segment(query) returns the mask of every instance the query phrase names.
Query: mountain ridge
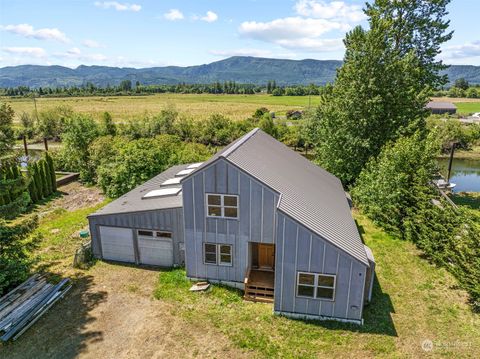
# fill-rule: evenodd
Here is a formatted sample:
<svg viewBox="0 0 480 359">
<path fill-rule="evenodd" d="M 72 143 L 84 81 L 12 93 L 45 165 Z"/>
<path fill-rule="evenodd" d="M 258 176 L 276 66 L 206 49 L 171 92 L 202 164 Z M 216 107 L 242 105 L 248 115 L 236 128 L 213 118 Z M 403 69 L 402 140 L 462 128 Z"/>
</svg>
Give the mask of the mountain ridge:
<svg viewBox="0 0 480 359">
<path fill-rule="evenodd" d="M 334 80 L 337 68 L 341 66 L 342 60 L 316 60 L 312 59 L 296 60 L 266 58 L 242 56 L 234 56 L 229 58 L 206 64 L 182 67 L 178 66 L 153 67 L 147 68 L 115 67 L 96 65 L 80 65 L 74 69 L 58 65 L 27 65 L 9 66 L 0 68 L 0 87 L 15 87 L 19 86 L 42 87 L 82 86 L 89 82 L 101 87 L 118 85 L 122 80 L 138 81 L 145 85 L 162 84 L 195 83 L 206 83 L 232 81 L 262 85 L 274 79 L 280 86 L 314 83 L 318 85 L 323 85 Z M 449 82 L 453 83 L 456 79 L 463 77 L 472 84 L 480 84 L 480 66 L 468 65 L 453 65 L 443 72 L 448 75 Z"/>
</svg>

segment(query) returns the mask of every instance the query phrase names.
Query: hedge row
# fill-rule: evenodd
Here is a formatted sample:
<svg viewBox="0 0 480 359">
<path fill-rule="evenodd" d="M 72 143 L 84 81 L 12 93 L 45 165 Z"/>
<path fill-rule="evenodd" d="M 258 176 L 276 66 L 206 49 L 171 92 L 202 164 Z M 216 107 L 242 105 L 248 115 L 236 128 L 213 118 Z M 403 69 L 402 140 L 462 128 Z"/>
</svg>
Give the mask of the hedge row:
<svg viewBox="0 0 480 359">
<path fill-rule="evenodd" d="M 56 191 L 56 182 L 55 171 L 52 159 L 48 153 L 45 153 L 45 158 L 28 164 L 28 172 L 30 179 L 28 188 L 32 203 L 35 203 L 49 196 Z"/>
</svg>

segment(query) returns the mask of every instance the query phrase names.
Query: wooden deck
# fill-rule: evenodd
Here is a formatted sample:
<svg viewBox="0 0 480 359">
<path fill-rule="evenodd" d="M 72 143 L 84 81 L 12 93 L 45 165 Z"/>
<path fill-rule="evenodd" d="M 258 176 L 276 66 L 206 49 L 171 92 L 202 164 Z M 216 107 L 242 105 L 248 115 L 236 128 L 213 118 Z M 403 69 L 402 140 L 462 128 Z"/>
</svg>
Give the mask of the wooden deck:
<svg viewBox="0 0 480 359">
<path fill-rule="evenodd" d="M 244 300 L 272 303 L 274 298 L 274 271 L 252 270 L 254 269 L 248 271 L 245 280 L 245 289 Z"/>
</svg>

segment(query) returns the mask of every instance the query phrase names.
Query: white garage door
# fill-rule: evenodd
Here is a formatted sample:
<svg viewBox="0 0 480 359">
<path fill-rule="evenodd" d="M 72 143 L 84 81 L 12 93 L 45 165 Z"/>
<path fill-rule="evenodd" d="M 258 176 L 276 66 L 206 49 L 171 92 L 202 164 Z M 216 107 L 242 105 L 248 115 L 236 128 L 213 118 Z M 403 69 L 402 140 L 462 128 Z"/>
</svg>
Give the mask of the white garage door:
<svg viewBox="0 0 480 359">
<path fill-rule="evenodd" d="M 140 264 L 143 264 L 167 267 L 173 266 L 173 244 L 171 234 L 167 232 L 144 231 L 140 230 L 138 232 L 138 243 Z"/>
<path fill-rule="evenodd" d="M 103 258 L 109 260 L 128 262 L 135 262 L 135 258 L 133 242 L 133 233 L 132 229 L 126 228 L 113 227 L 99 226 Z"/>
</svg>

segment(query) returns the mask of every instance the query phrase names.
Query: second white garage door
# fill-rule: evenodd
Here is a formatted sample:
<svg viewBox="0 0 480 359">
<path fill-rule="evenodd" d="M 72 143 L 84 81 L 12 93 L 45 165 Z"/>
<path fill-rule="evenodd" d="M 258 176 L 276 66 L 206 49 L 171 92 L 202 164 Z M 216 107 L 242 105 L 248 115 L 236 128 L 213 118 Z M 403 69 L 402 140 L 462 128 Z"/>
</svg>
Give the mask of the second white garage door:
<svg viewBox="0 0 480 359">
<path fill-rule="evenodd" d="M 167 267 L 173 266 L 173 244 L 171 234 L 167 232 L 144 231 L 140 230 L 138 232 L 138 246 L 140 263 L 143 264 Z"/>
<path fill-rule="evenodd" d="M 103 258 L 107 260 L 126 262 L 135 262 L 135 258 L 133 240 L 133 230 L 128 228 L 100 226 L 99 228 L 101 241 Z"/>
</svg>

